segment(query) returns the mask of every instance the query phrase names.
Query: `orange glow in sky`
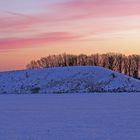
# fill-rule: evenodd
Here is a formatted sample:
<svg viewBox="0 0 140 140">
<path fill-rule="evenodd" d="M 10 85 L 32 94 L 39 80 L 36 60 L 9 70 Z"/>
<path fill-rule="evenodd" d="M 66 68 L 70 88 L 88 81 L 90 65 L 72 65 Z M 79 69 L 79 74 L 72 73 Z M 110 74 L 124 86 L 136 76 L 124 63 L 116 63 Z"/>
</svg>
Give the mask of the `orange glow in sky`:
<svg viewBox="0 0 140 140">
<path fill-rule="evenodd" d="M 83 53 L 87 54 L 96 53 L 115 52 L 127 54 L 131 54 L 133 53 L 140 54 L 140 1 L 138 0 L 71 0 L 27 0 L 22 1 L 16 0 L 6 0 L 4 1 L 0 1 L 0 71 L 6 70 L 23 69 L 28 62 L 33 59 L 37 59 L 41 57 L 46 56 L 49 54 L 67 53 L 78 54 Z"/>
</svg>

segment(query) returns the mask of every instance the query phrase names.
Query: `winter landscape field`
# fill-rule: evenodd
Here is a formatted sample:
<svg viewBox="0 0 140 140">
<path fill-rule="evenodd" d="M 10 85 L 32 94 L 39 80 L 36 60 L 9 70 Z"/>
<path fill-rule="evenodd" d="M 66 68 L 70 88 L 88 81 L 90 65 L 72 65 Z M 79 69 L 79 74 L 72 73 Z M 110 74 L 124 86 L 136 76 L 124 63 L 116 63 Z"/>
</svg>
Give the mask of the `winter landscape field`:
<svg viewBox="0 0 140 140">
<path fill-rule="evenodd" d="M 79 67 L 52 68 L 44 69 L 24 70 L 18 71 L 0 72 L 0 140 L 140 140 L 140 87 L 140 81 L 131 77 L 101 67 L 89 66 L 81 66 Z"/>
<path fill-rule="evenodd" d="M 139 140 L 140 138 L 140 93 L 119 93 L 93 94 L 87 93 L 83 94 L 76 93 L 78 94 L 39 94 L 35 95 L 31 94 L 21 95 L 16 94 L 0 95 L 0 140 Z"/>
<path fill-rule="evenodd" d="M 140 0 L 0 0 L 0 140 L 140 140 Z"/>
</svg>

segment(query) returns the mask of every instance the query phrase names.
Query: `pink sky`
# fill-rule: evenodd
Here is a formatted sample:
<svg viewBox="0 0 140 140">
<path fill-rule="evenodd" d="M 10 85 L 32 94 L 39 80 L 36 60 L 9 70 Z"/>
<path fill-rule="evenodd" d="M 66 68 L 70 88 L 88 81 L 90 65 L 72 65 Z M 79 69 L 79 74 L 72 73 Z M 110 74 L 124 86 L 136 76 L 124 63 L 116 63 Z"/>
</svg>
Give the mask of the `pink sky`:
<svg viewBox="0 0 140 140">
<path fill-rule="evenodd" d="M 83 53 L 89 54 L 94 53 L 115 52 L 127 54 L 135 53 L 140 54 L 140 43 L 139 39 L 140 35 L 140 1 L 138 0 L 72 0 L 47 0 L 49 1 L 41 0 L 30 0 L 30 2 L 27 0 L 22 1 L 14 0 L 10 0 L 0 1 L 0 70 L 7 70 L 20 69 L 25 68 L 25 66 L 30 60 L 39 58 L 43 56 L 50 54 L 59 53 L 72 53 L 76 54 Z M 13 3 L 11 6 L 11 2 Z"/>
</svg>

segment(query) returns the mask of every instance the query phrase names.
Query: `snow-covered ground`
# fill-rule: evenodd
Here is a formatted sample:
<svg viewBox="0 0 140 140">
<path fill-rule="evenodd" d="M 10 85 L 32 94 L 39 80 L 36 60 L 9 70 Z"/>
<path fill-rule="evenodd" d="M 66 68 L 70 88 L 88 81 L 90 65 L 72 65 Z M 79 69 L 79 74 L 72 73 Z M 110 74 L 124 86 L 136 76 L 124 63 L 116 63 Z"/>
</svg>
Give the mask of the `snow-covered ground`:
<svg viewBox="0 0 140 140">
<path fill-rule="evenodd" d="M 0 93 L 52 93 L 56 93 L 87 92 L 123 92 L 127 92 L 140 91 L 140 80 L 137 80 L 124 75 L 119 73 L 114 72 L 110 70 L 104 68 L 92 66 L 84 66 L 78 67 L 79 66 L 75 67 L 53 68 L 46 69 L 26 70 L 21 71 L 5 72 L 0 73 Z"/>
<path fill-rule="evenodd" d="M 105 94 L 45 94 L 41 94 L 33 95 L 29 94 L 23 95 L 12 94 L 6 95 L 0 95 L 0 140 L 140 140 L 140 94 L 138 93 L 131 94 L 127 93 L 109 94 Z"/>
</svg>

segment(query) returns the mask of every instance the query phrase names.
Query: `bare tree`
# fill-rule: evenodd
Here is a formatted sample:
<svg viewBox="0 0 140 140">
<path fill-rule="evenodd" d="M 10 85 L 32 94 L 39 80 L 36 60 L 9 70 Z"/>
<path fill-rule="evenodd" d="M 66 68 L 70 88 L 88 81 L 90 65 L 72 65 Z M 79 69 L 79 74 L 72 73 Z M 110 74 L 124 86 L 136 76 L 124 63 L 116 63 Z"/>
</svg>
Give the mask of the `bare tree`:
<svg viewBox="0 0 140 140">
<path fill-rule="evenodd" d="M 137 78 L 139 77 L 140 61 L 140 55 L 132 55 L 126 56 L 122 54 L 113 53 L 99 54 L 93 54 L 88 56 L 88 55 L 83 54 L 77 55 L 67 54 L 63 53 L 65 54 L 54 55 L 50 55 L 45 57 L 43 57 L 37 61 L 33 60 L 28 64 L 27 63 L 26 68 L 30 69 L 39 68 L 59 67 L 72 66 L 99 66 L 107 68 L 124 74 Z"/>
</svg>

